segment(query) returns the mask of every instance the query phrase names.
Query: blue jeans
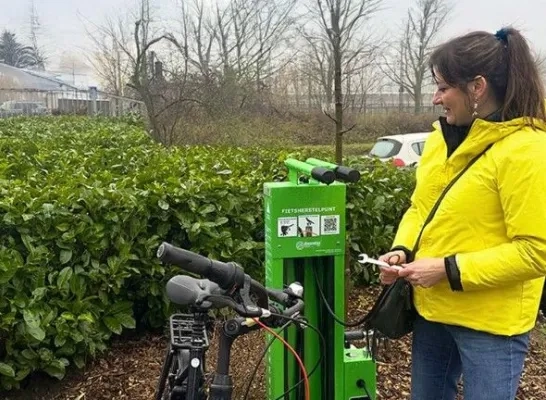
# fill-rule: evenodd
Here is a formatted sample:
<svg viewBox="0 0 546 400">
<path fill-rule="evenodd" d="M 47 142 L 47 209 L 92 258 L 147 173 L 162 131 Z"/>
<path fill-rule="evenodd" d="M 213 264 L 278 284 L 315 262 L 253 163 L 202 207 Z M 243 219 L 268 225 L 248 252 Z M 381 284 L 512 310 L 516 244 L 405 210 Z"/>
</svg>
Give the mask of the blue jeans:
<svg viewBox="0 0 546 400">
<path fill-rule="evenodd" d="M 494 335 L 461 327 L 430 322 L 418 316 L 414 329 L 412 349 L 412 379 L 411 400 L 455 400 L 457 391 L 457 383 L 462 373 L 464 396 L 464 400 L 514 400 L 516 394 L 528 347 L 529 333 L 510 337 Z"/>
</svg>

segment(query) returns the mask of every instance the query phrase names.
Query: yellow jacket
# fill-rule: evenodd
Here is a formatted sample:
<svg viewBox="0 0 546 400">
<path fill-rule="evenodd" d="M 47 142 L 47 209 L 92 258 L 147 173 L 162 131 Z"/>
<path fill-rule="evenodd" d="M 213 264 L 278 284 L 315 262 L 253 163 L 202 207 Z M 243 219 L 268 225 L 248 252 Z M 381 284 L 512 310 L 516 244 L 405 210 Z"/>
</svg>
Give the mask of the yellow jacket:
<svg viewBox="0 0 546 400">
<path fill-rule="evenodd" d="M 546 124 L 537 121 L 537 131 L 525 125 L 522 118 L 505 122 L 490 122 L 479 119 L 475 121 L 466 138 L 448 159 L 447 148 L 438 122 L 434 124 L 435 130 L 427 140 L 416 175 L 417 183 L 411 199 L 411 205 L 402 219 L 393 244 L 412 249 L 420 229 L 430 210 L 444 188 L 467 163 L 490 144 L 495 143 L 454 185 L 443 200 L 435 216 L 423 232 L 416 258 L 443 257 L 455 255 L 460 272 L 463 291 L 452 291 L 447 279 L 431 288 L 415 287 L 415 305 L 419 313 L 427 320 L 457 325 L 495 334 L 512 335 L 529 331 L 535 324 L 546 268 Z"/>
</svg>

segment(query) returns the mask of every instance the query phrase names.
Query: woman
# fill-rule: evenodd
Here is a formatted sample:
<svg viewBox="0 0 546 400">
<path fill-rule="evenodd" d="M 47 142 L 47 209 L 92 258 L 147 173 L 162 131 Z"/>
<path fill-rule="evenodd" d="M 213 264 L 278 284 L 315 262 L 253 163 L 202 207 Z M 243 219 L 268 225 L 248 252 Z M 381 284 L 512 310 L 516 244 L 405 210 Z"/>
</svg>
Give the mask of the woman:
<svg viewBox="0 0 546 400">
<path fill-rule="evenodd" d="M 526 40 L 514 28 L 503 28 L 494 35 L 486 32 L 474 32 L 454 39 L 438 47 L 430 57 L 430 67 L 438 87 L 432 102 L 444 108 L 445 116 L 440 118 L 426 144 L 417 173 L 417 181 L 410 205 L 400 224 L 391 251 L 380 258 L 390 264 L 401 264 L 404 269 L 382 268 L 381 282 L 388 285 L 401 276 L 413 285 L 415 306 L 418 312 L 413 334 L 412 357 L 412 400 L 455 400 L 458 381 L 462 374 L 465 400 L 514 400 L 528 347 L 529 333 L 535 323 L 546 270 L 546 122 L 543 84 Z M 468 162 L 489 147 L 449 190 L 432 220 L 424 230 L 414 258 L 411 252 L 424 221 L 443 189 Z"/>
</svg>

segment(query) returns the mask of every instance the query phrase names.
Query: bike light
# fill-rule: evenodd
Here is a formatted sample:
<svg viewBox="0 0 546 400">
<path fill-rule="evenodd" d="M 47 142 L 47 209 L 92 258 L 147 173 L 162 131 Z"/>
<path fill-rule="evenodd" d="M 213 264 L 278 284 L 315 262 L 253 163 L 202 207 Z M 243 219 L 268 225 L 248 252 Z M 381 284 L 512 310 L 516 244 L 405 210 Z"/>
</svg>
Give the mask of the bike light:
<svg viewBox="0 0 546 400">
<path fill-rule="evenodd" d="M 299 297 L 301 298 L 303 295 L 303 286 L 296 282 L 292 283 L 291 283 L 288 288 L 291 290 L 294 296 Z"/>
</svg>

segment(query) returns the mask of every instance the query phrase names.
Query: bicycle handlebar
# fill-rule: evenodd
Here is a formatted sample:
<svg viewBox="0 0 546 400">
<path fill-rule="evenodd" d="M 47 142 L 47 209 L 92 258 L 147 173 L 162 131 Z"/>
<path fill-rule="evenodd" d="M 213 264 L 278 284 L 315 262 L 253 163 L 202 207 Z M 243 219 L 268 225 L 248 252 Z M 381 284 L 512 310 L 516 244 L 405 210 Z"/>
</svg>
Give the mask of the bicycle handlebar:
<svg viewBox="0 0 546 400">
<path fill-rule="evenodd" d="M 239 265 L 233 262 L 226 263 L 208 258 L 188 250 L 182 249 L 163 241 L 157 251 L 157 255 L 160 260 L 180 267 L 189 272 L 203 276 L 208 279 L 199 279 L 185 275 L 178 275 L 171 278 L 167 284 L 167 295 L 172 302 L 179 305 L 190 305 L 222 307 L 226 306 L 231 308 L 243 317 L 259 317 L 263 315 L 264 310 L 269 310 L 269 298 L 281 304 L 289 307 L 282 314 L 287 315 L 292 315 L 303 310 L 303 303 L 300 299 L 303 291 L 301 285 L 294 283 L 284 290 L 266 288 L 258 282 L 250 278 Z M 253 304 L 241 304 L 234 300 L 231 296 L 244 287 L 245 281 L 249 283 L 250 289 L 258 297 L 257 306 Z M 210 302 L 207 306 L 205 302 Z"/>
<path fill-rule="evenodd" d="M 231 293 L 244 285 L 245 276 L 244 271 L 240 266 L 233 262 L 227 263 L 211 259 L 190 251 L 177 247 L 165 242 L 163 242 L 159 247 L 157 251 L 157 256 L 161 261 L 178 266 L 189 272 L 202 276 L 217 284 L 223 289 Z"/>
<path fill-rule="evenodd" d="M 199 279 L 186 275 L 177 275 L 170 279 L 167 284 L 166 289 L 168 298 L 174 303 L 178 305 L 192 305 L 205 306 L 207 302 L 217 307 L 230 307 L 243 317 L 261 317 L 264 313 L 264 309 L 257 306 L 240 304 L 230 297 L 224 295 L 225 291 L 220 288 L 217 284 L 207 279 Z M 282 312 L 285 315 L 292 315 L 303 310 L 303 302 L 298 298 L 292 306 L 293 298 L 289 293 L 281 291 L 270 289 L 264 289 L 273 299 L 286 306 L 291 306 Z"/>
</svg>

